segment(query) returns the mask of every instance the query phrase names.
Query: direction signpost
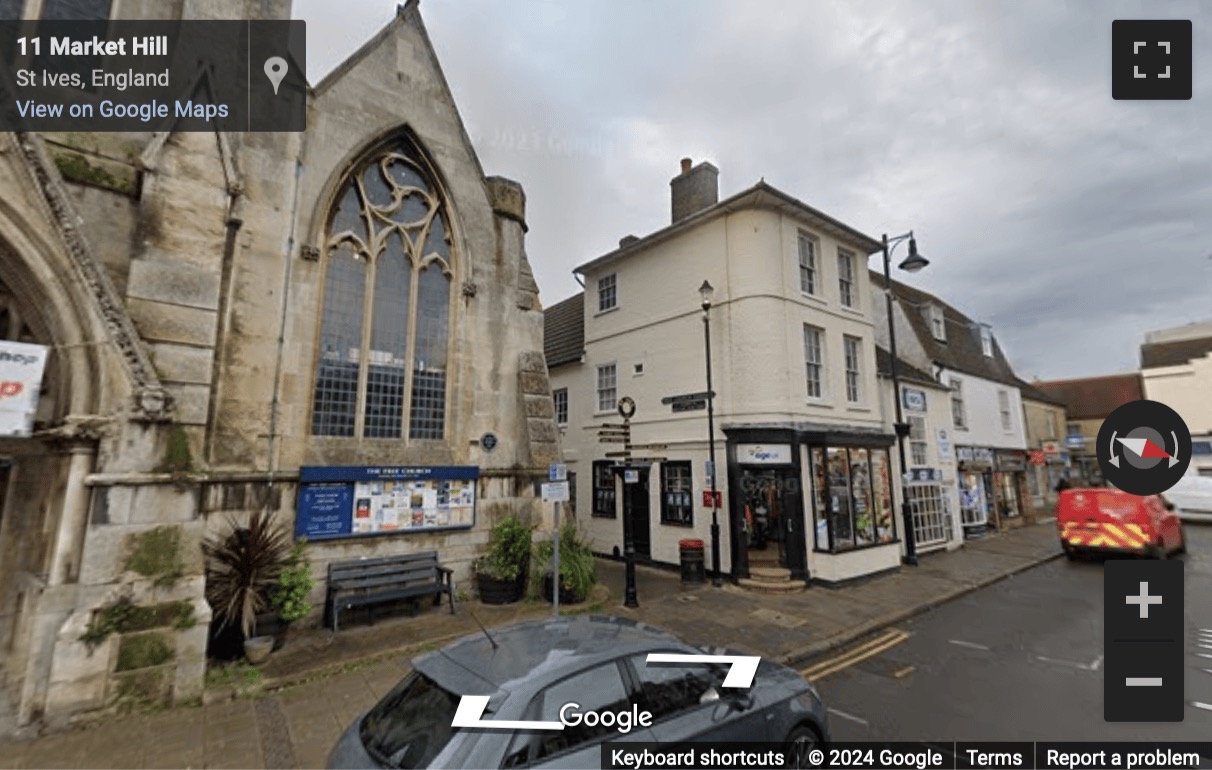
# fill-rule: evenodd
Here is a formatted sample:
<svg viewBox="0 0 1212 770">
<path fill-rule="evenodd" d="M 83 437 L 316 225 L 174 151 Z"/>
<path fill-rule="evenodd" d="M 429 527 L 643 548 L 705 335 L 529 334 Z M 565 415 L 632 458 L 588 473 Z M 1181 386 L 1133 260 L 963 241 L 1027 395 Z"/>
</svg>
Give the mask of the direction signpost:
<svg viewBox="0 0 1212 770">
<path fill-rule="evenodd" d="M 616 462 L 614 471 L 624 476 L 624 505 L 623 528 L 626 584 L 625 595 L 625 606 L 629 608 L 638 608 L 635 579 L 635 552 L 632 528 L 632 491 L 638 478 L 639 467 L 635 465 L 632 453 L 630 419 L 635 415 L 635 401 L 629 397 L 624 397 L 618 401 L 618 411 L 623 420 L 623 424 L 611 423 L 604 423 L 599 426 L 598 437 L 599 443 L 613 444 L 623 444 L 622 451 L 606 452 L 605 456 L 620 459 L 622 463 Z"/>
<path fill-rule="evenodd" d="M 661 400 L 663 405 L 672 405 L 678 403 L 701 401 L 705 401 L 715 395 L 713 391 L 705 391 L 696 393 L 671 396 L 665 397 Z"/>
</svg>

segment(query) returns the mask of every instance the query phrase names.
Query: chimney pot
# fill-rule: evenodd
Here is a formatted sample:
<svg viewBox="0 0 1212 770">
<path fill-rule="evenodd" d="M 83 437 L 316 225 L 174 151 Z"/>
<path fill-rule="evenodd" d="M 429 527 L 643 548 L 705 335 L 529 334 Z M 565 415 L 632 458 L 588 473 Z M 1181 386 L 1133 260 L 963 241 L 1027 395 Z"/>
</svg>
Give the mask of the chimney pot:
<svg viewBox="0 0 1212 770">
<path fill-rule="evenodd" d="M 689 173 L 692 167 L 692 159 L 688 157 L 681 160 L 681 172 L 683 175 Z"/>
</svg>

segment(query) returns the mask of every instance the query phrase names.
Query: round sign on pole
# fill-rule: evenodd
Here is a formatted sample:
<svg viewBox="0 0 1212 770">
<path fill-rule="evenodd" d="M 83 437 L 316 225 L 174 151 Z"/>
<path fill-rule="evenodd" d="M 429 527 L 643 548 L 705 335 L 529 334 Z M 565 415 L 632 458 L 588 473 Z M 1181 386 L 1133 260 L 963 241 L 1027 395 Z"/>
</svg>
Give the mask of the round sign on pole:
<svg viewBox="0 0 1212 770">
<path fill-rule="evenodd" d="M 634 400 L 629 397 L 624 397 L 618 401 L 618 413 L 625 419 L 629 419 L 635 414 L 636 408 Z"/>
</svg>

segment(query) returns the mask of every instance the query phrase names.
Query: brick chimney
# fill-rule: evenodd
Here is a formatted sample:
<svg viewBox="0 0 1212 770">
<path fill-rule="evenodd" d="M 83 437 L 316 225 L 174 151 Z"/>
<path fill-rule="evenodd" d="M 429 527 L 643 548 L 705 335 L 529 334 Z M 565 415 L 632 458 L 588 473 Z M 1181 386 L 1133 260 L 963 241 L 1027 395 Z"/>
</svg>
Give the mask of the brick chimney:
<svg viewBox="0 0 1212 770">
<path fill-rule="evenodd" d="M 718 180 L 719 170 L 709 162 L 702 162 L 692 168 L 692 160 L 684 157 L 681 161 L 681 173 L 670 181 L 672 220 L 673 224 L 719 202 Z"/>
</svg>

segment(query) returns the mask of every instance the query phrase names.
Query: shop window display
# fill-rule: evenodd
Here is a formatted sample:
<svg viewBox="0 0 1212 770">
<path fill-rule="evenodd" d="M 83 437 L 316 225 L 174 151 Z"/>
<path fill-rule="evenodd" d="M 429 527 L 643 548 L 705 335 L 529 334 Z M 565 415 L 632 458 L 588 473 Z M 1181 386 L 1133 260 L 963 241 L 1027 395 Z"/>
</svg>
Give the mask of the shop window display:
<svg viewBox="0 0 1212 770">
<path fill-rule="evenodd" d="M 818 550 L 838 552 L 891 542 L 896 538 L 890 488 L 888 456 L 886 450 L 876 449 L 831 447 L 812 449 L 815 484 L 814 496 L 816 520 L 815 545 Z"/>
</svg>

